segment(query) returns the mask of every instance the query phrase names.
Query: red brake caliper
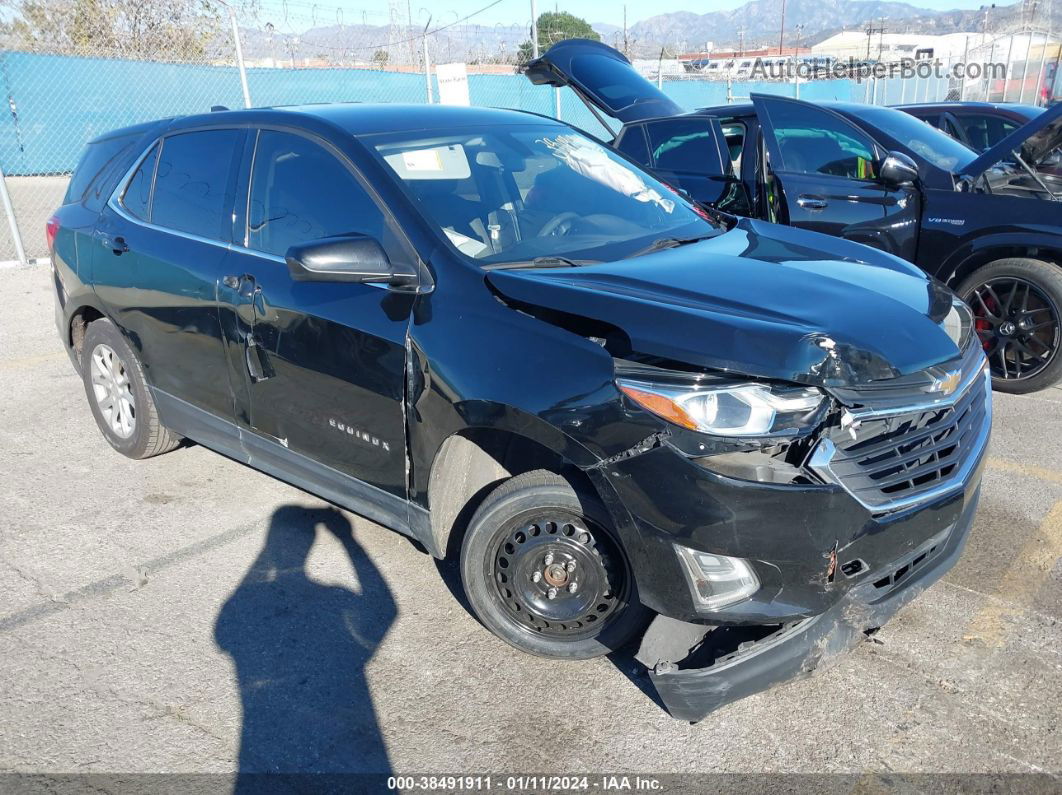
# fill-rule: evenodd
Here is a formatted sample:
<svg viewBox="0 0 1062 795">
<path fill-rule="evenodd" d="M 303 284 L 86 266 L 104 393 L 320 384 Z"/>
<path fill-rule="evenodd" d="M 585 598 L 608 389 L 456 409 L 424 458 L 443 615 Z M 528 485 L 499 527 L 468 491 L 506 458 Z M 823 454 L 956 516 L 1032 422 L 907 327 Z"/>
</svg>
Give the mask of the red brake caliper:
<svg viewBox="0 0 1062 795">
<path fill-rule="evenodd" d="M 975 320 L 975 328 L 978 333 L 983 332 L 990 331 L 992 327 L 991 323 L 987 317 L 987 313 L 995 314 L 999 308 L 995 304 L 994 300 L 990 297 L 981 296 L 979 300 L 981 307 L 974 310 Z M 987 351 L 990 346 L 990 340 L 982 339 L 982 347 Z"/>
</svg>

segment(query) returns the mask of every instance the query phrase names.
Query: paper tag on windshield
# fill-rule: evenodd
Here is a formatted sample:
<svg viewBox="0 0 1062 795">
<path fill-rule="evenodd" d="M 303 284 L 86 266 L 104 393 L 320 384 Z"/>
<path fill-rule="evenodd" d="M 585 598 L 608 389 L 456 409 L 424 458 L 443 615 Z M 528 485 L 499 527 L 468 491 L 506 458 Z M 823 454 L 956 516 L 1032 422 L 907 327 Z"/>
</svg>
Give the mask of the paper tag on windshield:
<svg viewBox="0 0 1062 795">
<path fill-rule="evenodd" d="M 403 153 L 403 163 L 406 170 L 411 172 L 426 171 L 439 171 L 443 170 L 443 164 L 438 149 L 424 149 L 408 151 Z"/>
</svg>

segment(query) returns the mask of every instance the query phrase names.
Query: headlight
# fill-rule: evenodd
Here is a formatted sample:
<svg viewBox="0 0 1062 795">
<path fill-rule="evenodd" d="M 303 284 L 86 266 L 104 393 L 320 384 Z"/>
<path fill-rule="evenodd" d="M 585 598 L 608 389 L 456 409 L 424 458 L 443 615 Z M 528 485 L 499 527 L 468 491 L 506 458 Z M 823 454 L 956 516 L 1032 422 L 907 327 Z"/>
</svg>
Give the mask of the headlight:
<svg viewBox="0 0 1062 795">
<path fill-rule="evenodd" d="M 972 313 L 968 306 L 960 300 L 956 299 L 941 324 L 945 332 L 960 349 L 964 348 L 971 331 L 973 323 Z"/>
<path fill-rule="evenodd" d="M 712 611 L 743 600 L 755 593 L 759 588 L 758 578 L 747 562 L 743 559 L 698 551 L 681 545 L 675 545 L 675 549 L 682 563 L 696 608 L 703 611 Z"/>
<path fill-rule="evenodd" d="M 714 435 L 741 437 L 793 434 L 813 420 L 824 399 L 823 393 L 816 388 L 782 388 L 761 384 L 742 384 L 713 387 L 705 386 L 686 387 L 620 378 L 616 383 L 624 394 L 643 408 L 681 427 Z"/>
</svg>

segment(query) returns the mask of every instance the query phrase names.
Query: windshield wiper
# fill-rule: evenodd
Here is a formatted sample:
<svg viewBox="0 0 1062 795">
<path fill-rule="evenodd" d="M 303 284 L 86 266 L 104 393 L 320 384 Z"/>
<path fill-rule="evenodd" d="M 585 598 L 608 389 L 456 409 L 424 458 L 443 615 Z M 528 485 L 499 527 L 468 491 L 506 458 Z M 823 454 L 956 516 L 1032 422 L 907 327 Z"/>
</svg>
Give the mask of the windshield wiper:
<svg viewBox="0 0 1062 795">
<path fill-rule="evenodd" d="M 601 261 L 596 260 L 582 259 L 576 260 L 561 256 L 540 256 L 528 261 L 518 261 L 483 265 L 485 270 L 519 269 L 534 268 L 569 267 L 577 267 L 581 265 L 596 264 Z"/>
<path fill-rule="evenodd" d="M 654 241 L 646 247 L 631 254 L 626 258 L 634 258 L 658 251 L 673 248 L 698 242 L 714 237 L 716 235 L 702 235 L 693 237 L 679 238 L 675 237 L 661 238 Z"/>
</svg>

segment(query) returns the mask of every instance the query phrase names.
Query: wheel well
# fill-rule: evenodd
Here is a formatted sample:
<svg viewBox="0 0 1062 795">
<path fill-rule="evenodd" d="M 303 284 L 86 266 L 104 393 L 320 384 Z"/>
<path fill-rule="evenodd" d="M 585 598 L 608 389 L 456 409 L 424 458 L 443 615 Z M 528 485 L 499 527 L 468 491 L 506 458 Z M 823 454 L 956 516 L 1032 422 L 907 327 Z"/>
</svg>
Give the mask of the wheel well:
<svg viewBox="0 0 1062 795">
<path fill-rule="evenodd" d="M 83 306 L 76 311 L 71 318 L 67 343 L 74 351 L 80 363 L 87 326 L 92 322 L 104 318 L 103 314 L 91 306 Z"/>
<path fill-rule="evenodd" d="M 565 477 L 577 489 L 594 491 L 590 480 L 582 471 L 545 446 L 531 439 L 508 431 L 469 429 L 453 435 L 445 440 L 433 462 L 428 487 L 428 503 L 431 515 L 431 526 L 436 548 L 446 558 L 457 552 L 470 520 L 484 498 L 503 481 L 526 472 L 545 469 Z"/>
<path fill-rule="evenodd" d="M 1012 258 L 1029 258 L 1047 261 L 1062 266 L 1062 250 L 1039 247 L 1017 246 L 1005 246 L 977 252 L 958 266 L 946 283 L 953 289 L 969 275 L 979 268 L 992 262 L 1003 259 Z"/>
</svg>

